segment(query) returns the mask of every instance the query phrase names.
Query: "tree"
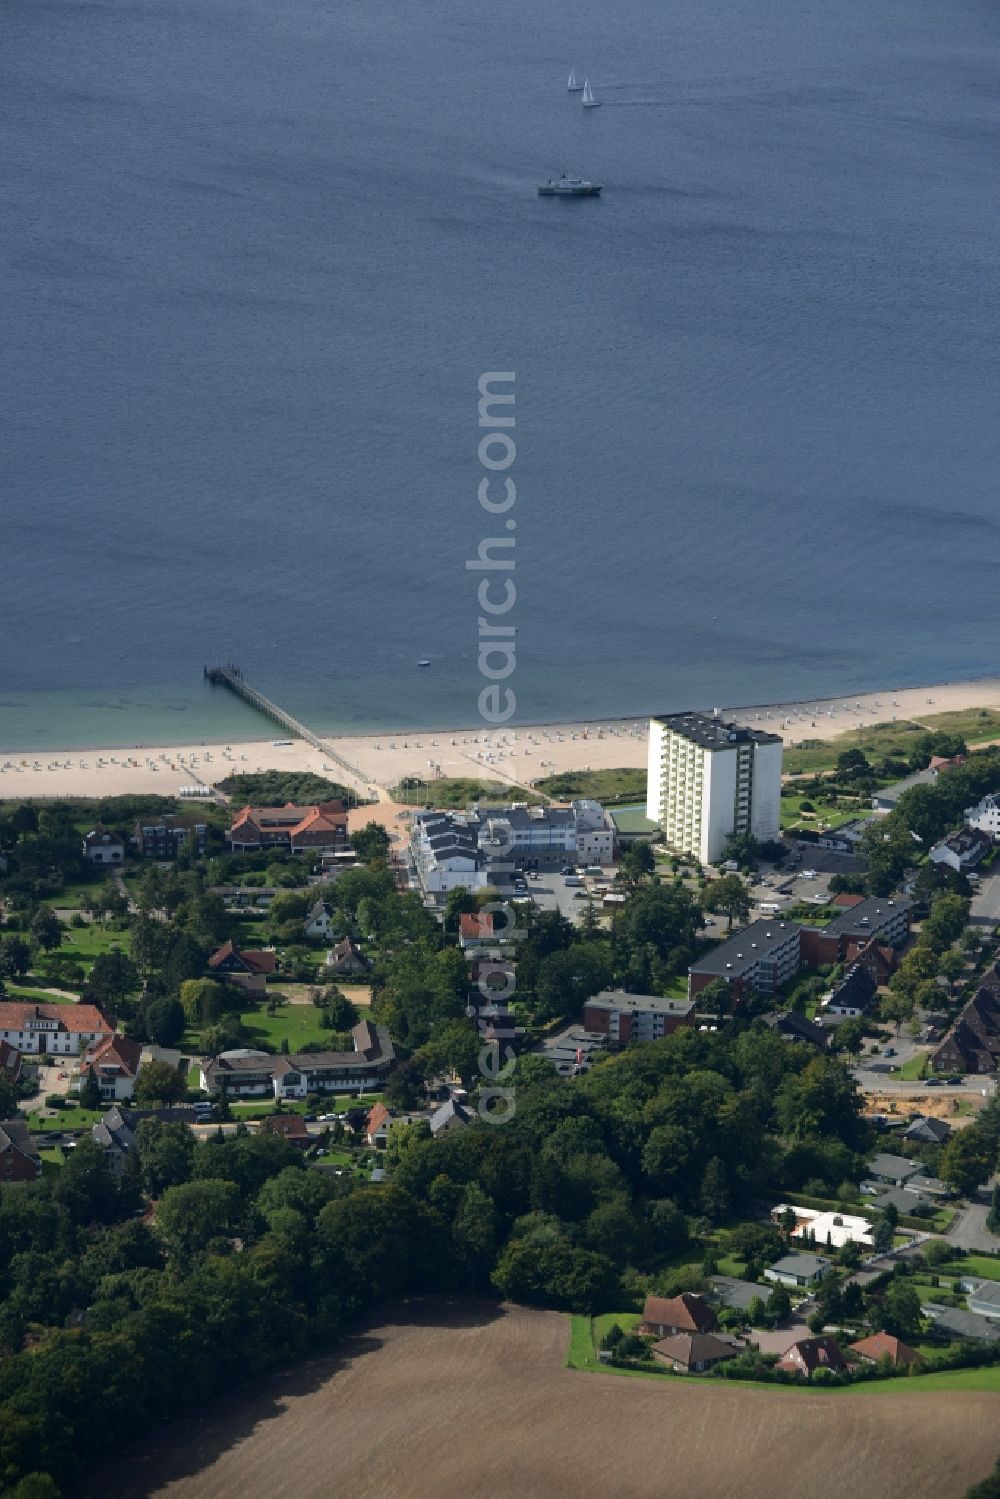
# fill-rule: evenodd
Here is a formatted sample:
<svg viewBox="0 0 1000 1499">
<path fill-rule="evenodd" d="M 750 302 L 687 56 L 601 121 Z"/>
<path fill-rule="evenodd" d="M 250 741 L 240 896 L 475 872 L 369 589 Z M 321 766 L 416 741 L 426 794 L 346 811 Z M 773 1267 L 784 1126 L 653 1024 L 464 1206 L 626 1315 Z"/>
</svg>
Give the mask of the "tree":
<svg viewBox="0 0 1000 1499">
<path fill-rule="evenodd" d="M 93 1111 L 100 1110 L 102 1103 L 100 1088 L 92 1065 L 87 1070 L 86 1076 L 79 1093 L 80 1107 Z"/>
<path fill-rule="evenodd" d="M 84 1134 L 67 1158 L 52 1188 L 53 1198 L 67 1209 L 73 1222 L 79 1225 L 86 1225 L 93 1221 L 108 1222 L 114 1217 L 117 1199 L 117 1189 L 102 1150 L 92 1138 Z"/>
<path fill-rule="evenodd" d="M 939 961 L 938 970 L 940 975 L 948 981 L 949 994 L 953 992 L 955 983 L 963 976 L 965 969 L 965 960 L 961 953 L 956 950 L 950 950 L 943 953 Z"/>
<path fill-rule="evenodd" d="M 137 1106 L 167 1105 L 183 1100 L 187 1091 L 186 1079 L 179 1069 L 166 1062 L 153 1060 L 142 1066 L 134 1087 L 133 1098 Z"/>
<path fill-rule="evenodd" d="M 893 1279 L 886 1293 L 881 1315 L 883 1330 L 898 1338 L 916 1340 L 921 1334 L 921 1304 L 917 1290 L 904 1278 L 898 1277 Z"/>
<path fill-rule="evenodd" d="M 965 1499 L 1000 1499 L 1000 1462 L 999 1460 L 993 1473 L 966 1491 Z"/>
<path fill-rule="evenodd" d="M 11 1118 L 16 1114 L 18 1103 L 18 1098 L 16 1086 L 10 1080 L 5 1071 L 0 1070 L 0 1121 Z"/>
<path fill-rule="evenodd" d="M 966 1197 L 973 1195 L 981 1183 L 987 1181 L 996 1164 L 996 1149 L 974 1125 L 960 1131 L 955 1131 L 942 1149 L 938 1170 L 940 1175 Z"/>
<path fill-rule="evenodd" d="M 471 1289 L 487 1281 L 495 1257 L 497 1236 L 497 1228 L 495 1204 L 488 1194 L 475 1182 L 470 1182 L 465 1187 L 452 1220 L 452 1238 L 458 1253 L 468 1269 Z"/>
<path fill-rule="evenodd" d="M 219 982 L 206 978 L 185 980 L 180 987 L 180 1001 L 187 1020 L 194 1025 L 205 1025 L 215 1021 L 228 1007 L 229 996 Z"/>
<path fill-rule="evenodd" d="M 705 1215 L 713 1224 L 722 1221 L 730 1211 L 731 1200 L 728 1176 L 724 1162 L 718 1157 L 713 1157 L 707 1164 L 702 1181 L 700 1196 L 700 1204 Z"/>
<path fill-rule="evenodd" d="M 87 984 L 87 993 L 98 1006 L 115 1014 L 119 1012 L 124 1000 L 138 989 L 140 982 L 139 971 L 134 961 L 116 947 L 105 953 L 97 954 Z"/>
<path fill-rule="evenodd" d="M 783 1285 L 777 1284 L 771 1291 L 768 1299 L 767 1308 L 769 1319 L 776 1325 L 787 1319 L 791 1313 L 791 1303 L 789 1293 Z"/>
<path fill-rule="evenodd" d="M 870 773 L 871 766 L 865 753 L 858 746 L 838 753 L 836 764 L 838 777 L 851 778 L 859 773 L 864 774 Z"/>
<path fill-rule="evenodd" d="M 46 1473 L 35 1472 L 25 1475 L 15 1487 L 10 1490 L 10 1499 L 62 1499 L 61 1492 L 52 1478 Z"/>
<path fill-rule="evenodd" d="M 24 976 L 29 970 L 31 963 L 31 945 L 18 935 L 9 935 L 0 940 L 0 977 L 15 978 Z"/>
<path fill-rule="evenodd" d="M 184 1122 L 169 1122 L 155 1118 L 147 1118 L 140 1121 L 137 1133 L 137 1146 L 141 1179 L 144 1189 L 150 1197 L 158 1198 L 167 1188 L 185 1183 L 190 1179 L 196 1141 L 192 1132 Z"/>
<path fill-rule="evenodd" d="M 878 1254 L 885 1254 L 892 1248 L 894 1237 L 893 1226 L 887 1217 L 882 1217 L 874 1225 L 872 1236 L 873 1247 Z"/>
<path fill-rule="evenodd" d="M 157 1211 L 156 1226 L 158 1234 L 170 1254 L 185 1264 L 197 1252 L 207 1247 L 213 1239 L 229 1236 L 239 1230 L 243 1217 L 243 1204 L 241 1190 L 235 1182 L 214 1178 L 169 1187 L 164 1193 Z"/>
<path fill-rule="evenodd" d="M 351 843 L 359 860 L 364 864 L 380 861 L 385 862 L 389 856 L 390 838 L 386 829 L 374 821 L 369 821 L 364 828 L 354 831 L 351 835 Z"/>
<path fill-rule="evenodd" d="M 705 888 L 703 895 L 703 902 L 705 909 L 717 913 L 725 914 L 728 919 L 728 929 L 731 930 L 735 920 L 742 925 L 748 921 L 752 904 L 750 895 L 746 885 L 739 875 L 730 873 L 710 882 Z"/>
<path fill-rule="evenodd" d="M 454 1072 L 459 1076 L 464 1086 L 469 1086 L 477 1074 L 480 1042 L 475 1030 L 465 1018 L 436 1025 L 430 1038 L 414 1055 L 414 1063 L 425 1081 Z"/>
<path fill-rule="evenodd" d="M 751 1326 L 763 1326 L 768 1319 L 768 1313 L 767 1304 L 763 1296 L 756 1295 L 751 1298 L 747 1310 L 746 1317 Z"/>
<path fill-rule="evenodd" d="M 48 952 L 61 946 L 64 933 L 63 927 L 51 907 L 41 906 L 35 912 L 30 921 L 30 933 L 37 944 Z"/>
<path fill-rule="evenodd" d="M 474 914 L 478 908 L 475 893 L 463 886 L 458 886 L 448 891 L 445 901 L 444 922 L 444 931 L 458 933 L 461 915 Z"/>
<path fill-rule="evenodd" d="M 577 942 L 566 951 L 554 952 L 542 959 L 535 986 L 538 1013 L 543 1020 L 570 1016 L 579 1012 L 584 1002 L 609 984 L 611 976 L 611 960 L 606 944 Z"/>
<path fill-rule="evenodd" d="M 724 978 L 719 977 L 712 980 L 698 993 L 698 1006 L 700 1010 L 718 1015 L 720 1019 L 729 1015 L 732 1009 L 732 997 L 728 983 Z"/>
<path fill-rule="evenodd" d="M 989 1232 L 1000 1236 L 1000 1182 L 994 1184 L 991 1196 L 991 1205 L 986 1220 L 986 1227 Z"/>
<path fill-rule="evenodd" d="M 835 1028 L 830 1044 L 830 1049 L 835 1053 L 845 1052 L 850 1055 L 859 1055 L 862 1051 L 866 1028 L 866 1022 L 862 1016 L 847 1018 Z"/>
<path fill-rule="evenodd" d="M 632 843 L 625 848 L 620 857 L 618 869 L 618 875 L 622 882 L 634 887 L 641 884 L 643 880 L 652 876 L 655 871 L 655 857 L 650 843 L 643 841 Z"/>
<path fill-rule="evenodd" d="M 179 1000 L 172 998 L 162 998 L 151 1003 L 145 1010 L 145 1028 L 149 1040 L 160 1046 L 171 1047 L 181 1039 L 185 1028 L 185 1012 Z"/>
</svg>

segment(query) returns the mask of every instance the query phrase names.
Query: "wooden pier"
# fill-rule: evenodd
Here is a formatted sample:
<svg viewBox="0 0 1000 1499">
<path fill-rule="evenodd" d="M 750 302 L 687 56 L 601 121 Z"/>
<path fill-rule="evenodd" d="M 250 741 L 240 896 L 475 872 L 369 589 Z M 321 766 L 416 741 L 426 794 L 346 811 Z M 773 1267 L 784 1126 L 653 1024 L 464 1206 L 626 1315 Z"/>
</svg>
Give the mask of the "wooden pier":
<svg viewBox="0 0 1000 1499">
<path fill-rule="evenodd" d="M 234 662 L 221 666 L 203 668 L 204 678 L 213 685 L 224 686 L 261 713 L 279 725 L 292 736 L 307 742 L 366 787 L 379 784 L 372 777 L 347 760 L 306 726 L 247 682 L 240 668 Z"/>
</svg>

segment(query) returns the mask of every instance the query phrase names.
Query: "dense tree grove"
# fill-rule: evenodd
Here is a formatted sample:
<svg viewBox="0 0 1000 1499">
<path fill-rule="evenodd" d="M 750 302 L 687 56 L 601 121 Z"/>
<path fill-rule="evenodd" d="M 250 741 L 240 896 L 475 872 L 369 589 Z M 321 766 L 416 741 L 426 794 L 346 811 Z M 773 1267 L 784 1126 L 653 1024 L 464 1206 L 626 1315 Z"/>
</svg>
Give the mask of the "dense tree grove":
<svg viewBox="0 0 1000 1499">
<path fill-rule="evenodd" d="M 685 1031 L 602 1062 L 581 1080 L 561 1080 L 537 1057 L 518 1063 L 515 1117 L 503 1127 L 482 1122 L 434 1142 L 423 1128 L 400 1140 L 390 1184 L 372 1187 L 309 1169 L 294 1148 L 274 1135 L 241 1133 L 197 1146 L 185 1125 L 145 1120 L 124 1177 L 113 1179 L 98 1148 L 83 1140 L 57 1178 L 0 1191 L 0 1480 L 11 1486 L 44 1465 L 61 1485 L 126 1429 L 135 1432 L 258 1370 L 302 1355 L 346 1330 L 358 1314 L 392 1294 L 477 1289 L 549 1306 L 593 1311 L 662 1284 L 660 1266 L 686 1244 L 692 1225 L 748 1206 L 764 1189 L 821 1179 L 830 1189 L 860 1172 L 863 1137 L 857 1094 L 840 1063 L 787 1045 L 764 1028 L 732 1029 L 722 1036 Z M 154 1223 L 135 1219 L 145 1193 L 158 1199 Z"/>
</svg>

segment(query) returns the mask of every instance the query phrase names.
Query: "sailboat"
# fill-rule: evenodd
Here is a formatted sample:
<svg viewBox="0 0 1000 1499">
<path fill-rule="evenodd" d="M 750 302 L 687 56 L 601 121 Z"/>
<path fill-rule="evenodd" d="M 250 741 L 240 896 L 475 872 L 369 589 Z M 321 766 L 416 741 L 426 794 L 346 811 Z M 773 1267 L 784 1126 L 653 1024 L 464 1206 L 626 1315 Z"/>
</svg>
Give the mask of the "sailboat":
<svg viewBox="0 0 1000 1499">
<path fill-rule="evenodd" d="M 570 92 L 581 92 L 584 86 L 579 84 L 575 74 L 575 70 L 571 69 L 568 80 L 567 89 Z"/>
<path fill-rule="evenodd" d="M 582 91 L 582 104 L 584 108 L 593 108 L 601 106 L 601 102 L 595 98 L 588 77 L 585 81 Z"/>
</svg>

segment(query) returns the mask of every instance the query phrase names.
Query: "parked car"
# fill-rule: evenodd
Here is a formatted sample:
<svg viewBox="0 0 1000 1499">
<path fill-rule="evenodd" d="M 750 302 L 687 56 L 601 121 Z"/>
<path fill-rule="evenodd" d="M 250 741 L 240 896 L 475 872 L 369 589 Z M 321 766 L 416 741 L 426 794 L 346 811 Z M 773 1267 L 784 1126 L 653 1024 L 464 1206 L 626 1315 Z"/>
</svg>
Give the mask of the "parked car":
<svg viewBox="0 0 1000 1499">
<path fill-rule="evenodd" d="M 889 1046 L 885 1048 L 884 1055 L 887 1057 L 896 1055 L 896 1048 Z"/>
<path fill-rule="evenodd" d="M 925 1087 L 935 1087 L 942 1086 L 942 1079 L 936 1077 L 932 1077 L 925 1080 Z"/>
<path fill-rule="evenodd" d="M 961 1086 L 964 1080 L 962 1076 L 956 1075 L 947 1077 L 947 1084 L 954 1086 Z"/>
</svg>

